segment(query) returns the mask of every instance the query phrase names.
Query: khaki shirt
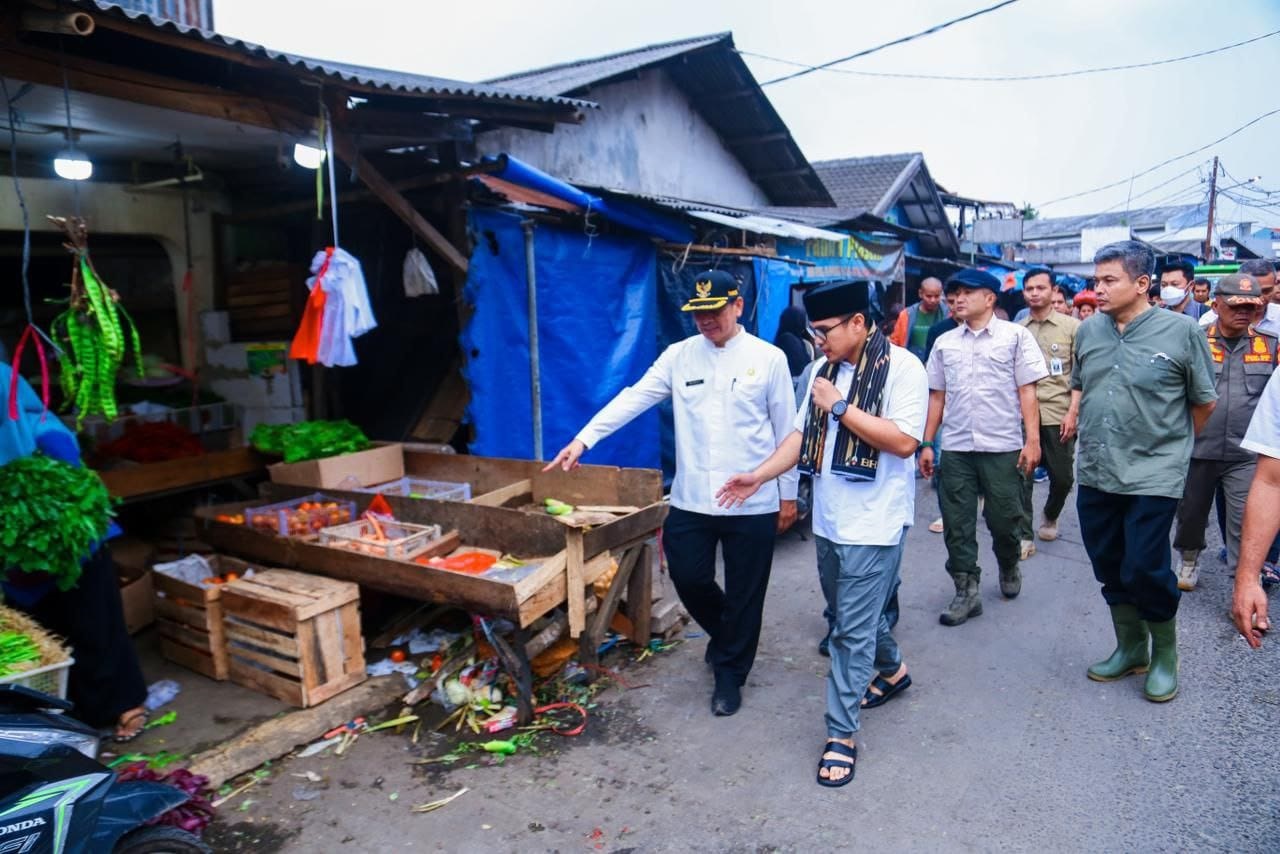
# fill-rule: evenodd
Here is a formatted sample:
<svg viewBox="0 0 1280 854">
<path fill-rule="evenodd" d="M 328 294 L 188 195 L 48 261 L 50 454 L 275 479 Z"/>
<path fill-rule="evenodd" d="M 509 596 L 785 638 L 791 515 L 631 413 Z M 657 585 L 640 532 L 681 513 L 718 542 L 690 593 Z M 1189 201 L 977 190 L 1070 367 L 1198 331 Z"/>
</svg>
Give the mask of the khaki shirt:
<svg viewBox="0 0 1280 854">
<path fill-rule="evenodd" d="M 1036 389 L 1040 415 L 1041 426 L 1054 426 L 1061 425 L 1069 408 L 1071 392 L 1071 378 L 1076 334 L 1081 322 L 1077 319 L 1053 309 L 1045 320 L 1036 320 L 1029 315 L 1021 324 L 1030 331 L 1040 348 L 1049 371 L 1049 376 L 1037 383 Z"/>
<path fill-rule="evenodd" d="M 1193 459 L 1239 462 L 1254 459 L 1254 452 L 1240 447 L 1258 403 L 1276 365 L 1277 340 L 1265 335 L 1246 335 L 1235 339 L 1211 337 L 1209 341 L 1219 398 L 1216 407 L 1196 440 L 1192 455 Z M 1216 332 L 1216 325 L 1211 325 L 1209 332 Z"/>
<path fill-rule="evenodd" d="M 1207 338 L 1191 318 L 1165 310 L 1149 309 L 1131 320 L 1121 335 L 1111 318 L 1100 312 L 1081 324 L 1077 332 L 1072 387 L 1082 391 L 1078 430 L 1078 482 L 1083 486 L 1114 494 L 1182 497 L 1193 444 L 1193 425 L 1189 407 L 1217 400 L 1214 371 Z"/>
<path fill-rule="evenodd" d="M 999 453 L 1020 450 L 1024 442 L 1019 387 L 1037 382 L 1048 375 L 1046 364 L 1031 333 L 1019 325 L 993 317 L 986 327 L 975 333 L 966 323 L 939 336 L 930 355 L 926 369 L 930 390 L 945 391 L 943 418 L 938 438 L 944 451 Z"/>
</svg>

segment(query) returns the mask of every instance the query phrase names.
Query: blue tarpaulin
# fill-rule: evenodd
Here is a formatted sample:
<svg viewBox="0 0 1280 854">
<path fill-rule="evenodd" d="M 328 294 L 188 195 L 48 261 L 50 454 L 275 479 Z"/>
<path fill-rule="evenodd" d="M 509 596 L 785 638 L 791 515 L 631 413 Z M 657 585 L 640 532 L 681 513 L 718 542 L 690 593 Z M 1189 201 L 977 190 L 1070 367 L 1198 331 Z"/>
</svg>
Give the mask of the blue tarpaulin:
<svg viewBox="0 0 1280 854">
<path fill-rule="evenodd" d="M 656 253 L 649 239 L 588 235 L 540 223 L 534 231 L 544 450 L 548 458 L 569 442 L 594 413 L 626 386 L 636 381 L 657 357 L 658 332 L 656 314 Z M 477 208 L 468 215 L 474 245 L 464 297 L 476 310 L 460 337 L 465 359 L 464 376 L 472 392 L 467 417 L 476 434 L 469 450 L 478 455 L 529 459 L 533 457 L 532 408 L 526 266 L 521 216 Z M 588 452 L 585 463 L 659 468 L 659 415 L 654 408 Z"/>
</svg>

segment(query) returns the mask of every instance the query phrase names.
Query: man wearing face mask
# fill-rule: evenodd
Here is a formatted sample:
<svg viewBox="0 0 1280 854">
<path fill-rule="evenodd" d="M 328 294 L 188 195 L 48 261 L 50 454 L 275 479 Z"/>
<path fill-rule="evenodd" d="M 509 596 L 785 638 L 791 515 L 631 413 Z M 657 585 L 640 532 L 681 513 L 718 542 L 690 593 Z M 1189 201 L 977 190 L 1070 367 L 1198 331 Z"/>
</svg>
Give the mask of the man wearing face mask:
<svg viewBox="0 0 1280 854">
<path fill-rule="evenodd" d="M 1160 275 L 1160 299 L 1166 309 L 1182 314 L 1197 320 L 1207 311 L 1206 307 L 1192 298 L 1191 283 L 1194 276 L 1194 268 L 1188 261 L 1167 262 Z"/>
<path fill-rule="evenodd" d="M 642 377 L 611 400 L 545 468 L 574 469 L 585 451 L 667 397 L 673 400 L 676 470 L 670 497 L 671 509 L 663 529 L 663 543 L 671 579 L 684 606 L 710 637 L 705 659 L 714 671 L 713 714 L 721 716 L 733 715 L 741 705 L 741 689 L 755 659 L 776 534 L 786 530 L 796 519 L 797 474 L 792 470 L 739 506 L 720 508 L 714 494 L 732 473 L 750 470 L 765 460 L 792 431 L 796 399 L 785 354 L 776 347 L 748 333 L 738 322 L 745 306 L 736 281 L 727 271 L 711 271 L 696 278 L 693 295 L 681 310 L 691 313 L 699 333 L 669 346 Z M 723 554 L 725 587 L 716 582 L 716 546 Z"/>
</svg>

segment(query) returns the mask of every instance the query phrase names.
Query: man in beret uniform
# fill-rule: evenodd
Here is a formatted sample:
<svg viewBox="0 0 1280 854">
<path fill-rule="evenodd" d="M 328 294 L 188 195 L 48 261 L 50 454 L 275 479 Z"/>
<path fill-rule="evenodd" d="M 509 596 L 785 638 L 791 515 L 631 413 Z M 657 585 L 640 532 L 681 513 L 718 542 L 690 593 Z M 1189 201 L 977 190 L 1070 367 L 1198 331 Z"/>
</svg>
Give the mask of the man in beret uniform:
<svg viewBox="0 0 1280 854">
<path fill-rule="evenodd" d="M 710 271 L 699 276 L 683 311 L 691 313 L 699 333 L 669 346 L 636 383 L 611 400 L 545 468 L 575 469 L 584 452 L 663 399 L 673 400 L 676 470 L 670 496 L 671 509 L 663 529 L 663 545 L 672 582 L 685 607 L 710 638 L 705 658 L 714 671 L 713 714 L 733 715 L 741 705 L 741 689 L 754 662 L 771 568 L 775 536 L 795 522 L 798 475 L 794 471 L 783 474 L 778 483 L 735 508 L 719 507 L 714 493 L 732 473 L 750 469 L 766 459 L 790 431 L 795 411 L 795 393 L 785 354 L 780 349 L 748 333 L 738 322 L 745 308 L 736 280 L 726 271 Z M 724 565 L 724 588 L 716 582 L 716 545 L 721 549 Z"/>
</svg>

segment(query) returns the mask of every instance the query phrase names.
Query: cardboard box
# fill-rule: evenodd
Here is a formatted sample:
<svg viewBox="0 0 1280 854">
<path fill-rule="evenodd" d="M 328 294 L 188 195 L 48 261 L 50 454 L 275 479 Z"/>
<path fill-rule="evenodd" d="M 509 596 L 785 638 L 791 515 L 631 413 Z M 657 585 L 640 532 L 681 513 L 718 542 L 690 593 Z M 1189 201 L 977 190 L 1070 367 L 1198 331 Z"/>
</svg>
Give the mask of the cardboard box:
<svg viewBox="0 0 1280 854">
<path fill-rule="evenodd" d="M 399 479 L 404 476 L 404 457 L 403 446 L 398 443 L 376 445 L 364 451 L 298 463 L 279 463 L 268 466 L 270 478 L 275 483 L 324 489 L 339 489 L 348 477 L 356 478 L 359 486 L 369 486 Z"/>
<path fill-rule="evenodd" d="M 153 572 L 148 568 L 125 567 L 117 565 L 123 614 L 127 630 L 130 634 L 135 634 L 155 621 Z"/>
</svg>

